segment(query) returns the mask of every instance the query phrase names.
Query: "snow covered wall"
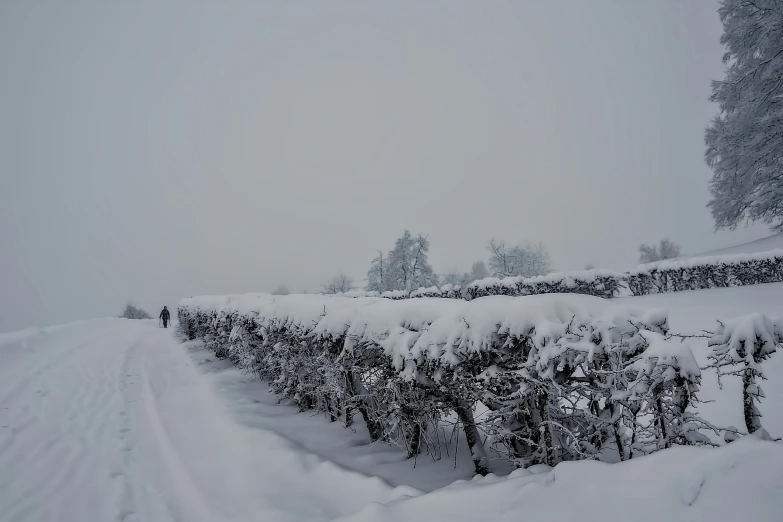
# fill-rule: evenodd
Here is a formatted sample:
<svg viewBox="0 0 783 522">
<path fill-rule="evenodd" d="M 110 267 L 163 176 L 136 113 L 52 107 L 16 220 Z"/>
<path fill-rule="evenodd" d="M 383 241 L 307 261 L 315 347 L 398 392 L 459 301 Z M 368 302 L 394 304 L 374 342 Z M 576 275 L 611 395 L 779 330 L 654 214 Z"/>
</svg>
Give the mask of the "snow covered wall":
<svg viewBox="0 0 783 522">
<path fill-rule="evenodd" d="M 709 445 L 714 442 L 706 433 L 722 431 L 690 413 L 699 388 L 701 373 L 688 344 L 668 335 L 667 314 L 662 310 L 643 310 L 611 304 L 608 300 L 586 295 L 558 294 L 520 297 L 492 296 L 470 301 L 427 297 L 397 300 L 374 297 L 251 294 L 234 296 L 206 296 L 182 300 L 178 312 L 181 327 L 189 338 L 203 338 L 208 348 L 268 380 L 276 391 L 304 410 L 317 409 L 350 425 L 355 415 L 361 415 L 372 439 L 403 446 L 412 458 L 434 441 L 435 428 L 445 418 L 456 418 L 464 432 L 478 474 L 489 472 L 488 451 L 518 467 L 585 459 L 626 460 L 676 445 Z M 780 343 L 779 323 L 770 322 L 773 342 Z M 732 329 L 747 329 L 749 321 L 738 321 Z"/>
</svg>

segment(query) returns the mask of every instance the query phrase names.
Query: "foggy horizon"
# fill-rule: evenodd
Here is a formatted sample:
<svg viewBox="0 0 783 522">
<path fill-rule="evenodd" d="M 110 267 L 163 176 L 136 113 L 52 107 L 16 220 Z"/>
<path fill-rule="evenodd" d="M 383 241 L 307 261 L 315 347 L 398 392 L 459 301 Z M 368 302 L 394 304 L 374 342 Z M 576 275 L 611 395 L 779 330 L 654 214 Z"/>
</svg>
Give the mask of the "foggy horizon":
<svg viewBox="0 0 783 522">
<path fill-rule="evenodd" d="M 388 5 L 357 2 L 291 4 L 280 2 L 142 2 L 114 5 L 80 0 L 68 3 L 11 1 L 0 5 L 0 277 L 0 332 L 119 314 L 129 299 L 155 316 L 165 304 L 172 310 L 183 297 L 271 290 L 283 283 L 294 292 L 317 292 L 330 277 L 341 271 L 361 286 L 377 250 L 389 251 L 405 229 L 431 240 L 430 260 L 436 272 L 469 271 L 473 262 L 487 259 L 486 243 L 493 237 L 511 243 L 541 242 L 548 248 L 554 270 L 579 270 L 587 264 L 621 271 L 637 265 L 640 244 L 671 238 L 691 255 L 772 235 L 763 224 L 715 233 L 707 205 L 710 171 L 704 162 L 704 130 L 719 109 L 709 101 L 710 81 L 724 77 L 717 0 L 573 4 L 497 2 L 490 4 L 444 1 Z"/>
</svg>

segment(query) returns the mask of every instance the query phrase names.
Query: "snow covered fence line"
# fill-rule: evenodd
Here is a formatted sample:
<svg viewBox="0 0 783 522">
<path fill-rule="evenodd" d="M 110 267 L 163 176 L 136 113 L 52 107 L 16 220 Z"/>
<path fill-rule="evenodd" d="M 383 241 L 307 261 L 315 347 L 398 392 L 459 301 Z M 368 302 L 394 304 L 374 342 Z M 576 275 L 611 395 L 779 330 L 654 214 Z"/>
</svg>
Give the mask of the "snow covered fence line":
<svg viewBox="0 0 783 522">
<path fill-rule="evenodd" d="M 457 418 L 466 436 L 477 474 L 488 473 L 487 447 L 519 467 L 573 460 L 604 458 L 608 453 L 622 461 L 676 444 L 706 444 L 710 441 L 697 430 L 707 425 L 688 411 L 700 384 L 700 370 L 687 344 L 667 340 L 668 325 L 665 310 L 648 311 L 616 306 L 601 298 L 583 295 L 496 296 L 472 301 L 436 298 L 396 300 L 373 297 L 250 294 L 238 296 L 206 296 L 182 300 L 178 311 L 181 328 L 189 338 L 201 338 L 215 353 L 268 380 L 275 391 L 297 404 L 302 411 L 316 409 L 350 425 L 356 413 L 362 415 L 372 439 L 400 445 L 412 457 L 425 450 L 435 453 L 437 425 L 447 418 Z M 489 411 L 479 418 L 473 416 L 479 403 Z"/>
<path fill-rule="evenodd" d="M 613 271 L 593 269 L 581 271 L 553 273 L 529 278 L 521 277 L 512 277 L 503 279 L 489 278 L 476 281 L 467 286 L 466 294 L 469 299 L 491 295 L 533 295 L 551 293 L 572 293 L 589 295 L 605 298 L 617 297 L 624 286 L 624 275 Z"/>
<path fill-rule="evenodd" d="M 655 293 L 672 292 L 720 287 L 740 286 L 783 281 L 783 248 L 765 252 L 669 260 L 641 265 L 625 275 L 628 287 L 634 295 L 645 295 Z"/>
</svg>

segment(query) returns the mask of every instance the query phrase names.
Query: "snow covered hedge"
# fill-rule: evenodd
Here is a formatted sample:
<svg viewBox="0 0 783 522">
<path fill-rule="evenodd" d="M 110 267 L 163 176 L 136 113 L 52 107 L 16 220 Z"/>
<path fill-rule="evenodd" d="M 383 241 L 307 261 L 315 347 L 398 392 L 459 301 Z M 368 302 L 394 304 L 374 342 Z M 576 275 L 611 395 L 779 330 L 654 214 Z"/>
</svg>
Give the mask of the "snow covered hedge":
<svg viewBox="0 0 783 522">
<path fill-rule="evenodd" d="M 411 292 L 401 291 L 387 291 L 380 294 L 376 292 L 354 291 L 338 294 L 342 297 L 380 297 L 392 300 L 400 300 L 412 298 L 435 297 L 470 300 L 487 296 L 520 296 L 557 293 L 569 293 L 589 295 L 609 299 L 630 293 L 637 296 L 656 293 L 758 284 L 783 281 L 783 250 L 774 250 L 766 252 L 660 261 L 640 266 L 630 272 L 622 273 L 606 270 L 589 270 L 569 272 L 558 272 L 536 277 L 487 278 L 475 281 L 464 287 L 448 284 L 439 287 L 420 288 Z"/>
<path fill-rule="evenodd" d="M 589 295 L 606 298 L 617 297 L 623 285 L 623 274 L 606 270 L 586 270 L 584 271 L 551 273 L 546 275 L 529 278 L 519 277 L 514 277 L 502 279 L 491 278 L 475 281 L 466 288 L 467 295 L 470 299 L 491 295 L 533 295 L 551 293 L 572 293 Z"/>
<path fill-rule="evenodd" d="M 653 293 L 672 292 L 722 287 L 739 286 L 783 281 L 783 250 L 778 249 L 766 252 L 660 261 L 642 265 L 625 275 L 628 287 L 634 295 L 645 295 Z"/>
<path fill-rule="evenodd" d="M 604 299 L 583 295 L 496 296 L 475 300 L 428 298 L 397 300 L 372 297 L 249 294 L 238 296 L 207 296 L 182 300 L 178 311 L 181 328 L 189 338 L 201 338 L 216 354 L 267 379 L 276 391 L 305 410 L 319 410 L 350 425 L 357 414 L 362 416 L 372 439 L 401 445 L 411 457 L 436 444 L 437 425 L 447 418 L 457 418 L 465 434 L 478 474 L 488 473 L 487 446 L 517 466 L 596 458 L 608 452 L 624 460 L 676 444 L 704 444 L 710 441 L 697 430 L 706 425 L 688 411 L 700 384 L 700 370 L 687 344 L 667 339 L 667 316 L 663 310 L 645 311 L 613 306 Z M 476 418 L 477 406 L 488 411 Z"/>
<path fill-rule="evenodd" d="M 608 298 L 618 297 L 625 287 L 634 295 L 748 285 L 783 281 L 783 249 L 765 252 L 661 261 L 642 265 L 627 273 L 599 270 L 554 273 L 531 278 L 488 278 L 476 281 L 467 286 L 464 296 L 469 299 L 492 295 L 532 295 L 550 293 L 576 293 Z"/>
</svg>

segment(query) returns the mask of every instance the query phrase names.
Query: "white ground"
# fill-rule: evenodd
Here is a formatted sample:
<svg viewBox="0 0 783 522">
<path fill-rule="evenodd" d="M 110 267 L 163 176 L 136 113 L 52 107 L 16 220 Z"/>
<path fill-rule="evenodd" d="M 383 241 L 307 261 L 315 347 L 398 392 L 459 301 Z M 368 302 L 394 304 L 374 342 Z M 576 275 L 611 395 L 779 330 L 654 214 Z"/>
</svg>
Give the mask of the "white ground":
<svg viewBox="0 0 783 522">
<path fill-rule="evenodd" d="M 369 502 L 390 500 L 395 493 L 387 484 L 342 469 L 300 449 L 269 431 L 248 429 L 233 422 L 210 384 L 169 330 L 160 329 L 149 322 L 106 319 L 0 337 L 0 521 L 118 521 L 326 520 L 353 512 Z"/>
<path fill-rule="evenodd" d="M 455 522 L 478 520 L 712 520 L 780 520 L 783 507 L 783 445 L 747 438 L 719 449 L 679 448 L 614 466 L 588 462 L 560 464 L 553 471 L 532 475 L 522 469 L 507 477 L 492 476 L 468 482 L 450 482 L 470 477 L 470 463 L 462 443 L 454 466 L 454 451 L 437 462 L 424 455 L 414 465 L 397 450 L 378 444 L 369 445 L 361 423 L 351 431 L 318 415 L 298 414 L 291 406 L 279 405 L 260 380 L 241 374 L 202 349 L 199 343 L 178 344 L 170 330 L 158 329 L 153 322 L 104 319 L 0 336 L 0 521 L 110 521 L 335 520 L 441 520 Z M 754 311 L 783 316 L 783 284 L 621 299 L 629 304 L 668 308 L 673 329 L 690 334 L 713 326 L 715 320 Z M 699 408 L 703 415 L 717 424 L 742 426 L 739 387 L 733 382 L 719 391 L 713 375 L 705 372 L 702 398 L 716 400 Z M 769 361 L 762 421 L 773 436 L 783 436 L 783 354 Z M 698 357 L 703 361 L 707 347 L 703 341 L 691 341 Z"/>
</svg>

